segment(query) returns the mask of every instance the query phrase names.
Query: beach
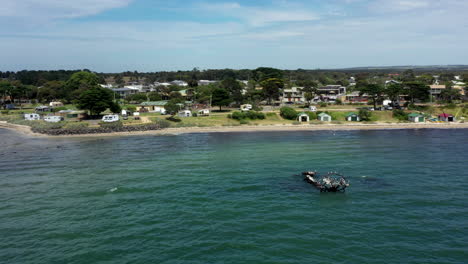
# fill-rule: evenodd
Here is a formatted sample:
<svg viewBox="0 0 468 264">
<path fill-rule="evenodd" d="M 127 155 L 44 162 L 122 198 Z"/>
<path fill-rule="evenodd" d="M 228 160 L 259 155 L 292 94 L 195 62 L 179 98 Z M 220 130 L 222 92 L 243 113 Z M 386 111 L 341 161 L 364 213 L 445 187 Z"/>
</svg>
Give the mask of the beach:
<svg viewBox="0 0 468 264">
<path fill-rule="evenodd" d="M 236 126 L 193 127 L 187 127 L 169 128 L 158 130 L 127 132 L 98 133 L 92 134 L 64 135 L 54 136 L 32 132 L 30 127 L 22 125 L 11 124 L 0 120 L 0 128 L 9 129 L 28 136 L 55 138 L 82 137 L 104 137 L 127 136 L 150 135 L 174 135 L 192 133 L 216 133 L 239 132 L 257 132 L 280 131 L 335 131 L 358 130 L 377 130 L 400 129 L 468 129 L 468 123 L 379 123 L 365 124 L 361 123 L 345 124 L 318 124 L 296 125 L 260 125 L 254 126 L 250 125 Z"/>
</svg>

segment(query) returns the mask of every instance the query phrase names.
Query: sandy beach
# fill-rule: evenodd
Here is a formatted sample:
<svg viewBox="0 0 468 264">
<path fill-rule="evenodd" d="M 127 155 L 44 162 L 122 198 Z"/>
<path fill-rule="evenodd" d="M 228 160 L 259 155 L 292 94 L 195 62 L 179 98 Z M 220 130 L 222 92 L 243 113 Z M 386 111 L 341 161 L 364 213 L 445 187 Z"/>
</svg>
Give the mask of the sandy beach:
<svg viewBox="0 0 468 264">
<path fill-rule="evenodd" d="M 30 127 L 26 126 L 6 123 L 5 121 L 0 121 L 0 128 L 3 128 L 15 131 L 24 135 L 37 137 L 58 138 L 85 137 L 104 137 L 127 136 L 152 135 L 175 135 L 191 133 L 214 133 L 237 132 L 257 132 L 280 131 L 328 131 L 351 130 L 372 130 L 395 129 L 468 129 L 468 123 L 388 123 L 360 124 L 322 124 L 292 125 L 276 125 L 254 126 L 233 126 L 203 127 L 192 127 L 170 128 L 158 130 L 131 132 L 122 132 L 104 133 L 90 134 L 53 136 L 42 134 L 32 132 Z"/>
</svg>

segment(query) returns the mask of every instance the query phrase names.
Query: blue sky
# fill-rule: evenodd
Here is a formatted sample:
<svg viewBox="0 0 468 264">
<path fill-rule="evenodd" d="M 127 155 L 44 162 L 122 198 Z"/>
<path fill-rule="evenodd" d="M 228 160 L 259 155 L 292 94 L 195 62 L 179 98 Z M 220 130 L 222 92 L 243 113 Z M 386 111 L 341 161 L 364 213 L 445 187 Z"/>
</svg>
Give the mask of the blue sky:
<svg viewBox="0 0 468 264">
<path fill-rule="evenodd" d="M 255 68 L 261 66 L 268 66 L 286 69 L 305 69 L 397 65 L 468 64 L 468 0 L 448 0 L 444 1 L 428 0 L 299 0 L 217 1 L 173 0 L 169 1 L 151 0 L 1 0 L 0 13 L 0 70 L 45 69 L 78 69 L 87 68 L 98 72 L 184 70 L 196 67 L 201 69 L 224 68 Z"/>
</svg>

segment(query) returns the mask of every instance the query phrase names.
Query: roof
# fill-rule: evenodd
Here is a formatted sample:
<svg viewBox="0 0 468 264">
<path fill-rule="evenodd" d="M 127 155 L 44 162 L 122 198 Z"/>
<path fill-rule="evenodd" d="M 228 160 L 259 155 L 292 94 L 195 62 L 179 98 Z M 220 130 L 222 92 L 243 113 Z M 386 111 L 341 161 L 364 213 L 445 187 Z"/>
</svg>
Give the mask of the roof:
<svg viewBox="0 0 468 264">
<path fill-rule="evenodd" d="M 139 105 L 141 106 L 165 106 L 167 103 L 167 101 L 147 101 L 149 102 L 144 102 Z"/>
<path fill-rule="evenodd" d="M 358 116 L 358 114 L 354 112 L 349 112 L 351 113 L 347 113 L 346 116 L 347 117 L 354 116 Z"/>
<path fill-rule="evenodd" d="M 430 85 L 429 87 L 432 89 L 445 89 L 446 87 L 446 85 Z"/>
<path fill-rule="evenodd" d="M 417 113 L 412 113 L 407 116 L 411 117 L 421 117 L 424 115 Z"/>
<path fill-rule="evenodd" d="M 439 117 L 453 117 L 453 115 L 444 113 L 442 114 L 440 114 Z"/>
<path fill-rule="evenodd" d="M 300 112 L 299 114 L 298 112 L 298 116 L 307 115 L 308 117 L 308 114 L 304 112 Z"/>
<path fill-rule="evenodd" d="M 329 114 L 325 113 L 321 113 L 317 115 L 320 117 L 327 116 L 331 116 Z"/>
</svg>

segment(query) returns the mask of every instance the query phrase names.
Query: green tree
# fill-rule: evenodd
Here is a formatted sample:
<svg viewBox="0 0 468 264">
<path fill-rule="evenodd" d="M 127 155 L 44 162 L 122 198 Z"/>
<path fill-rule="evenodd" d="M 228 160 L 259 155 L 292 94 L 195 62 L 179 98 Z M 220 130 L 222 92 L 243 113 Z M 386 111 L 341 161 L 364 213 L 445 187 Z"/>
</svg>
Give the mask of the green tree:
<svg viewBox="0 0 468 264">
<path fill-rule="evenodd" d="M 398 101 L 400 95 L 404 92 L 403 90 L 403 86 L 399 83 L 389 83 L 385 88 L 384 92 L 392 102 L 394 102 Z"/>
<path fill-rule="evenodd" d="M 73 74 L 70 78 L 65 85 L 65 99 L 69 101 L 78 98 L 83 92 L 87 90 L 96 88 L 100 88 L 99 83 L 99 78 L 96 74 L 86 71 L 81 71 Z"/>
<path fill-rule="evenodd" d="M 429 86 L 423 83 L 414 81 L 416 82 L 405 82 L 404 85 L 405 89 L 407 93 L 410 98 L 412 104 L 413 103 L 414 105 L 415 100 L 426 101 L 429 99 L 430 94 L 430 90 Z"/>
<path fill-rule="evenodd" d="M 181 108 L 182 100 L 180 99 L 172 99 L 168 101 L 168 102 L 164 107 L 164 108 L 168 114 L 173 115 L 174 115 L 179 112 Z"/>
<path fill-rule="evenodd" d="M 379 84 L 369 83 L 365 84 L 358 87 L 359 91 L 359 96 L 361 96 L 365 94 L 371 99 L 373 103 L 374 109 L 377 107 L 377 103 L 381 101 L 384 90 L 383 86 Z"/>
<path fill-rule="evenodd" d="M 252 72 L 252 79 L 259 83 L 267 79 L 274 78 L 278 79 L 282 79 L 283 77 L 283 73 L 281 70 L 273 68 L 267 67 L 260 67 L 258 68 Z"/>
<path fill-rule="evenodd" d="M 237 104 L 241 104 L 243 100 L 242 90 L 242 86 L 239 81 L 235 80 L 237 79 L 231 78 L 229 77 L 220 82 L 221 87 L 228 91 L 230 95 L 230 96 L 236 103 Z"/>
<path fill-rule="evenodd" d="M 212 93 L 212 105 L 216 106 L 220 106 L 219 107 L 220 112 L 222 110 L 222 106 L 227 106 L 233 101 L 229 94 L 229 93 L 227 90 L 220 87 L 216 88 L 215 88 Z"/>
<path fill-rule="evenodd" d="M 120 105 L 118 103 L 112 102 L 109 107 L 109 110 L 113 113 L 120 113 L 122 109 Z"/>
<path fill-rule="evenodd" d="M 271 105 L 273 100 L 277 100 L 279 98 L 280 94 L 280 88 L 281 90 L 284 86 L 284 82 L 280 79 L 276 78 L 269 78 L 264 80 L 260 83 L 263 88 L 263 91 L 264 97 L 268 99 L 268 103 Z"/>
<path fill-rule="evenodd" d="M 361 120 L 364 121 L 370 121 L 372 116 L 372 112 L 366 109 L 362 108 L 363 109 L 360 109 L 358 114 Z"/>
<path fill-rule="evenodd" d="M 147 96 L 150 102 L 151 101 L 158 101 L 162 100 L 162 98 L 160 94 L 156 92 L 151 92 L 147 94 Z"/>
<path fill-rule="evenodd" d="M 304 87 L 302 91 L 304 92 L 304 97 L 307 102 L 308 105 L 310 105 L 312 100 L 314 99 L 316 95 L 318 90 L 317 87 L 317 83 L 313 82 L 307 82 Z"/>
<path fill-rule="evenodd" d="M 284 118 L 290 120 L 294 120 L 296 119 L 298 115 L 297 111 L 292 108 L 288 107 L 281 107 L 280 110 L 280 115 Z"/>
<path fill-rule="evenodd" d="M 448 89 L 443 89 L 440 94 L 441 99 L 446 102 L 451 103 L 455 100 L 460 100 L 462 99 L 462 95 L 460 94 L 459 90 L 451 88 L 446 88 Z"/>
<path fill-rule="evenodd" d="M 107 89 L 96 87 L 84 91 L 81 93 L 77 101 L 77 106 L 79 109 L 88 110 L 91 115 L 98 115 L 102 112 L 109 108 L 114 104 L 113 99 L 113 95 L 111 91 Z"/>
</svg>

